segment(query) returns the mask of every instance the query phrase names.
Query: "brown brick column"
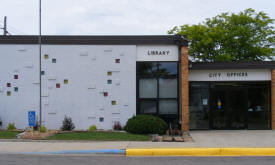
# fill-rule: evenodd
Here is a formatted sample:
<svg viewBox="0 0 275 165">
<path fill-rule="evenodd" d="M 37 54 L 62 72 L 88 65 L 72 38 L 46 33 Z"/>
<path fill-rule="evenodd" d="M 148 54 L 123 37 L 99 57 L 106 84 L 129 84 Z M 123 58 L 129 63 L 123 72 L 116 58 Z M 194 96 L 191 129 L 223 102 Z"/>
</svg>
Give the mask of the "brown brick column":
<svg viewBox="0 0 275 165">
<path fill-rule="evenodd" d="M 181 114 L 182 124 L 181 122 L 182 131 L 189 131 L 189 85 L 188 76 L 189 72 L 188 57 L 188 47 L 182 47 L 181 50 Z"/>
<path fill-rule="evenodd" d="M 271 99 L 272 103 L 271 107 L 272 123 L 272 129 L 275 130 L 275 69 L 272 70 L 271 81 Z"/>
</svg>

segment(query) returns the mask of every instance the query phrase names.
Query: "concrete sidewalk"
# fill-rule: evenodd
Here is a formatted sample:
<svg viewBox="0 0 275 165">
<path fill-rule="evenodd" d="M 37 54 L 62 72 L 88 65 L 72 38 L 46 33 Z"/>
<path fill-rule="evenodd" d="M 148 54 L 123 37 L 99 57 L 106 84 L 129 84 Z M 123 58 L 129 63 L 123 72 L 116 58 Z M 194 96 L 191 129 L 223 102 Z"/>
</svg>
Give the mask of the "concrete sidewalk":
<svg viewBox="0 0 275 165">
<path fill-rule="evenodd" d="M 200 147 L 211 147 L 215 148 L 222 147 L 275 147 L 275 131 L 269 130 L 231 130 L 229 131 L 191 131 L 190 133 L 194 140 L 194 142 L 146 142 L 124 141 L 59 141 L 30 141 L 8 140 L 0 140 L 0 153 L 11 153 L 34 152 L 50 152 L 54 151 L 75 150 L 87 150 L 110 149 L 118 149 L 141 148 L 177 148 Z"/>
</svg>

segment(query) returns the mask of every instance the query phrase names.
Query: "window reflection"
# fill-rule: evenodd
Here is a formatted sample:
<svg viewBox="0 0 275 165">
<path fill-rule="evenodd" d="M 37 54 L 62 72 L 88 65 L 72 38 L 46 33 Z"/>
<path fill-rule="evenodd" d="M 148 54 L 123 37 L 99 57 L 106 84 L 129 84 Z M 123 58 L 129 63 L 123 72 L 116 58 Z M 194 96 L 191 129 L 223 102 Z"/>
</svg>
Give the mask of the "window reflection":
<svg viewBox="0 0 275 165">
<path fill-rule="evenodd" d="M 157 105 L 155 101 L 141 101 L 140 104 L 140 113 L 147 114 L 153 114 L 157 113 L 157 108 L 156 104 Z"/>
<path fill-rule="evenodd" d="M 165 120 L 169 123 L 172 121 L 178 121 L 179 118 L 178 113 L 178 62 L 137 62 L 137 74 L 138 92 L 137 101 L 139 106 L 137 111 L 142 114 L 152 114 L 157 115 Z"/>
<path fill-rule="evenodd" d="M 159 97 L 162 98 L 177 98 L 177 92 L 178 90 L 177 85 L 178 79 L 176 78 L 160 78 L 159 81 Z"/>
<path fill-rule="evenodd" d="M 162 76 L 176 75 L 178 72 L 178 70 L 177 63 L 167 62 L 160 62 L 159 65 L 159 74 Z"/>
<path fill-rule="evenodd" d="M 149 79 L 140 79 L 139 82 L 139 97 L 142 98 L 157 98 L 157 79 L 151 78 Z"/>
<path fill-rule="evenodd" d="M 250 88 L 248 91 L 248 128 L 251 129 L 265 129 L 270 128 L 270 93 L 267 89 L 269 88 Z"/>
<path fill-rule="evenodd" d="M 189 115 L 190 121 L 189 123 L 190 129 L 209 129 L 209 105 L 208 107 L 209 102 L 208 97 L 209 99 L 209 93 L 208 84 L 207 82 L 205 83 L 190 83 L 189 96 Z"/>
<path fill-rule="evenodd" d="M 155 62 L 141 62 L 143 63 L 139 63 L 137 64 L 138 76 L 156 76 L 157 74 L 157 63 Z"/>
</svg>

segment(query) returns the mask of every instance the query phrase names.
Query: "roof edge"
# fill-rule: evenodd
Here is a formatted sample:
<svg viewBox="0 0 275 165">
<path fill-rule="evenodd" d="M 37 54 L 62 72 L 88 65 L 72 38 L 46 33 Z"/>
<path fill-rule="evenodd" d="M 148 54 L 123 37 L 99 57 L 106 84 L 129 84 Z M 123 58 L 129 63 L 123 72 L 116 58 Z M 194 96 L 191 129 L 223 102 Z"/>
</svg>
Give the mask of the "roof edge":
<svg viewBox="0 0 275 165">
<path fill-rule="evenodd" d="M 192 70 L 212 70 L 219 69 L 217 70 L 235 69 L 275 69 L 275 61 L 255 61 L 249 62 L 239 61 L 237 62 L 191 62 L 189 66 L 189 69 Z"/>
<path fill-rule="evenodd" d="M 171 45 L 188 46 L 188 42 L 186 36 L 172 35 L 42 35 L 42 44 L 65 45 L 128 45 L 151 44 L 156 44 Z M 0 44 L 38 44 L 38 35 L 12 35 L 10 36 L 0 36 Z"/>
</svg>

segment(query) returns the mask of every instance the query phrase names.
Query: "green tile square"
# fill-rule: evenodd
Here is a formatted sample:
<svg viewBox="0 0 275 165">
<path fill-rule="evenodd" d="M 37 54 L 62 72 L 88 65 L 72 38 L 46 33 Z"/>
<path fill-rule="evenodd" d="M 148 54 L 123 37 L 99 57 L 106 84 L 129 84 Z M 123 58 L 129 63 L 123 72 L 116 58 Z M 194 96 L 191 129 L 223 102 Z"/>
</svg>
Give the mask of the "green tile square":
<svg viewBox="0 0 275 165">
<path fill-rule="evenodd" d="M 52 63 L 56 63 L 58 61 L 56 59 L 52 59 Z"/>
</svg>

